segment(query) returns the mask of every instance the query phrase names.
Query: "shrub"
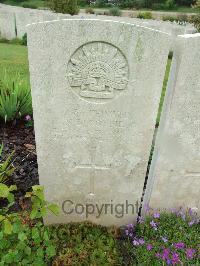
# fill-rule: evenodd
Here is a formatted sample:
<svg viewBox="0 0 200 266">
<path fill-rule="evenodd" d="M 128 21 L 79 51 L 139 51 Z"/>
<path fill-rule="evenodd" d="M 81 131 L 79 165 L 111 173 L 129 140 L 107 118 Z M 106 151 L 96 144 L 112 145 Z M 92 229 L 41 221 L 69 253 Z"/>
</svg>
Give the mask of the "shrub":
<svg viewBox="0 0 200 266">
<path fill-rule="evenodd" d="M 198 32 L 200 32 L 200 14 L 196 15 L 191 16 L 191 17 L 189 21 L 191 23 L 195 26 Z"/>
<path fill-rule="evenodd" d="M 22 38 L 22 45 L 28 46 L 27 45 L 27 33 L 25 33 Z"/>
<path fill-rule="evenodd" d="M 97 7 L 102 8 L 100 7 L 105 7 L 107 5 L 107 1 L 105 0 L 96 0 L 95 5 Z"/>
<path fill-rule="evenodd" d="M 170 213 L 164 212 L 160 213 L 156 210 L 153 210 L 147 207 L 147 212 L 146 217 L 139 217 L 136 225 L 130 224 L 126 227 L 124 234 L 127 241 L 123 243 L 124 249 L 126 249 L 131 265 L 199 265 L 200 261 L 198 256 L 200 228 L 199 217 L 190 209 L 185 211 L 181 208 L 177 210 L 173 209 Z"/>
<path fill-rule="evenodd" d="M 150 12 L 139 12 L 139 15 L 138 13 L 137 18 L 144 19 L 152 19 L 153 17 L 152 18 L 152 13 Z"/>
<path fill-rule="evenodd" d="M 179 6 L 187 6 L 191 7 L 192 4 L 194 4 L 195 0 L 176 0 L 176 4 Z"/>
<path fill-rule="evenodd" d="M 7 38 L 0 38 L 0 43 L 14 44 L 21 45 L 27 45 L 27 34 L 23 34 L 25 35 L 21 38 L 23 39 L 15 38 L 11 40 L 5 39 Z"/>
<path fill-rule="evenodd" d="M 193 8 L 200 9 L 200 0 L 197 0 L 194 6 L 193 7 Z"/>
<path fill-rule="evenodd" d="M 37 9 L 37 6 L 31 3 L 24 3 L 23 2 L 22 7 L 27 8 L 33 9 Z"/>
<path fill-rule="evenodd" d="M 117 7 L 113 7 L 109 9 L 109 14 L 112 16 L 121 16 L 121 10 Z"/>
<path fill-rule="evenodd" d="M 163 16 L 162 19 L 164 21 L 168 21 L 172 22 L 177 21 L 176 17 L 172 16 Z"/>
<path fill-rule="evenodd" d="M 79 13 L 78 5 L 77 4 L 77 0 L 47 0 L 47 4 L 51 10 L 55 11 L 55 12 L 68 14 L 75 15 Z"/>
<path fill-rule="evenodd" d="M 88 0 L 78 0 L 78 6 L 83 7 L 84 7 L 90 4 Z"/>
<path fill-rule="evenodd" d="M 2 155 L 3 149 L 3 145 L 0 145 L 0 183 L 7 183 L 7 180 L 8 182 L 10 176 L 11 176 L 15 169 L 12 163 L 12 159 L 13 153 L 6 158 L 8 159 L 3 160 Z"/>
<path fill-rule="evenodd" d="M 170 10 L 174 9 L 175 8 L 175 4 L 174 0 L 167 0 L 165 4 L 165 9 Z"/>
<path fill-rule="evenodd" d="M 144 8 L 145 8 L 146 4 L 146 0 L 133 0 L 133 7 L 137 9 Z"/>
<path fill-rule="evenodd" d="M 27 114 L 32 114 L 32 103 L 30 87 L 28 83 L 24 81 L 23 82 L 18 74 L 14 79 L 10 79 L 10 75 L 9 77 L 5 71 L 4 76 L 0 82 L 0 118 L 4 120 L 5 122 L 10 121 L 15 121 L 15 120 L 20 118 Z"/>
<path fill-rule="evenodd" d="M 30 197 L 32 202 L 32 206 L 30 210 L 25 210 L 20 213 L 10 213 L 9 209 L 14 203 L 14 197 L 12 193 L 17 189 L 16 186 L 11 186 L 9 187 L 3 184 L 0 184 L 0 199 L 7 199 L 9 203 L 7 207 L 0 209 L 0 251 L 1 265 L 47 265 L 56 254 L 56 248 L 53 242 L 50 238 L 49 228 L 45 226 L 38 220 L 35 218 L 40 218 L 46 216 L 48 210 L 56 214 L 58 213 L 58 207 L 45 201 L 42 187 L 38 186 L 33 186 L 33 192 L 28 193 L 26 197 Z M 25 206 L 22 204 L 22 209 Z"/>
<path fill-rule="evenodd" d="M 86 14 L 95 14 L 95 12 L 93 8 L 90 7 L 85 9 Z"/>
</svg>

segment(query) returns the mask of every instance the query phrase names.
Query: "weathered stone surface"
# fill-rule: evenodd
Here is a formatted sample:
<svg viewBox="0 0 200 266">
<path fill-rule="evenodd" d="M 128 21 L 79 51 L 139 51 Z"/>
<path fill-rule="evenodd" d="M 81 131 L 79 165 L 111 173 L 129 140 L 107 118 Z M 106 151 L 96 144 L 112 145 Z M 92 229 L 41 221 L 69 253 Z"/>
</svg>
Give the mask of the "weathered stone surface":
<svg viewBox="0 0 200 266">
<path fill-rule="evenodd" d="M 22 38 L 23 36 L 27 31 L 26 26 L 29 24 L 46 21 L 50 21 L 57 20 L 59 15 L 48 11 L 30 10 L 32 9 L 27 10 L 23 9 L 24 10 L 17 10 L 15 13 L 16 18 L 17 36 L 18 38 Z"/>
<path fill-rule="evenodd" d="M 12 11 L 8 11 L 1 9 L 0 10 L 0 36 L 1 38 L 5 38 L 9 40 L 10 40 L 16 37 L 15 26 L 15 17 L 13 12 Z"/>
<path fill-rule="evenodd" d="M 130 204 L 134 204 L 141 199 L 147 165 L 153 134 L 168 52 L 168 35 L 161 32 L 129 24 L 109 21 L 89 20 L 64 20 L 27 26 L 28 32 L 29 61 L 30 67 L 35 127 L 40 181 L 45 188 L 47 200 L 58 203 L 60 207 L 65 200 L 70 200 L 84 205 L 88 203 L 97 204 L 100 209 L 105 204 L 125 204 L 127 199 Z M 121 225 L 130 222 L 134 219 L 129 207 L 129 213 L 120 218 L 116 218 L 117 213 L 110 214 L 111 210 L 97 219 L 97 211 L 87 219 L 106 225 L 115 224 Z M 45 222 L 52 223 L 86 220 L 85 213 L 66 215 L 62 212 L 59 217 L 49 216 Z"/>
<path fill-rule="evenodd" d="M 200 111 L 200 49 L 200 34 L 179 36 L 178 39 L 174 56 L 166 100 L 156 143 L 156 146 L 145 196 L 145 203 L 149 203 L 152 207 L 159 208 L 171 208 L 183 206 L 185 207 L 198 208 L 198 213 L 200 208 L 200 119 L 199 115 Z"/>
</svg>

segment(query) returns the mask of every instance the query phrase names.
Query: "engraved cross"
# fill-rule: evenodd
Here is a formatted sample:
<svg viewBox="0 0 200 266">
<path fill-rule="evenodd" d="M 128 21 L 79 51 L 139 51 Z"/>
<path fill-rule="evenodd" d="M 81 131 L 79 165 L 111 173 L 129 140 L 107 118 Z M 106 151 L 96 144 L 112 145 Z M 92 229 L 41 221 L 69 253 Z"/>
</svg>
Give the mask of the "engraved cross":
<svg viewBox="0 0 200 266">
<path fill-rule="evenodd" d="M 100 170 L 109 170 L 111 167 L 111 165 L 99 165 L 95 163 L 96 159 L 96 146 L 92 146 L 90 151 L 91 155 L 91 163 L 85 164 L 81 164 L 76 166 L 77 169 L 81 169 L 85 170 L 86 169 L 90 169 L 90 190 L 89 194 L 92 196 L 94 196 L 95 192 L 95 183 L 94 185 L 95 180 L 96 172 Z"/>
</svg>

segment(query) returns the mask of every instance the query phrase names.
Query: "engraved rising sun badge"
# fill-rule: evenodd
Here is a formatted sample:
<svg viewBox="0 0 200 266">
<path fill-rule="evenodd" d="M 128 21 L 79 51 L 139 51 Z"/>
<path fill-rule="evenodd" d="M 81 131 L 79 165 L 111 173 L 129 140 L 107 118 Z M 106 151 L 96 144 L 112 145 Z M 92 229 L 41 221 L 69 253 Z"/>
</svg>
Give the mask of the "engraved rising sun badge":
<svg viewBox="0 0 200 266">
<path fill-rule="evenodd" d="M 84 45 L 78 48 L 72 56 L 68 64 L 68 79 L 71 87 L 80 97 L 94 99 L 110 99 L 114 98 L 117 93 L 121 91 L 125 90 L 128 82 L 128 72 L 129 72 L 127 60 L 120 50 L 116 47 L 110 44 L 103 42 L 92 42 Z"/>
</svg>

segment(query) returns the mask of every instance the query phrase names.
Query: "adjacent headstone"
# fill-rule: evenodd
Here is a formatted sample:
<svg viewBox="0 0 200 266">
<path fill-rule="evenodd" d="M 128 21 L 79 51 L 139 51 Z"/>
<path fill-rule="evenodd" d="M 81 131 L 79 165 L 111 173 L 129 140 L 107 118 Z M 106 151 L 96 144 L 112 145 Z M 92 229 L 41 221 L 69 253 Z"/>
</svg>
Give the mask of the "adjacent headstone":
<svg viewBox="0 0 200 266">
<path fill-rule="evenodd" d="M 200 49 L 200 34 L 187 35 L 179 36 L 177 41 L 168 88 L 168 93 L 165 102 L 165 106 L 161 120 L 161 124 L 156 142 L 156 145 L 146 190 L 144 203 L 148 204 L 155 208 L 160 208 L 189 207 L 200 210 L 200 115 Z"/>
<path fill-rule="evenodd" d="M 30 10 L 22 9 L 24 10 L 17 11 L 15 12 L 16 18 L 17 36 L 18 38 L 22 38 L 27 31 L 26 26 L 29 24 L 47 21 L 51 21 L 56 20 L 59 18 L 59 15 L 48 11 L 34 10 L 28 9 Z"/>
<path fill-rule="evenodd" d="M 11 10 L 11 12 L 1 9 L 0 10 L 0 38 L 4 38 L 10 40 L 17 37 L 16 36 L 15 21 L 15 16 L 13 12 Z"/>
<path fill-rule="evenodd" d="M 59 217 L 51 215 L 46 219 L 46 223 L 57 223 L 73 221 L 82 221 L 87 219 L 100 224 L 109 225 L 113 224 L 120 225 L 133 221 L 137 214 L 135 204 L 139 203 L 142 194 L 146 171 L 151 145 L 168 54 L 169 40 L 169 35 L 158 31 L 125 23 L 109 21 L 74 19 L 35 24 L 28 26 L 28 43 L 36 139 L 40 181 L 45 188 L 47 200 L 58 204 L 64 208 Z M 89 212 L 94 213 L 87 217 L 86 210 L 91 203 Z"/>
</svg>

